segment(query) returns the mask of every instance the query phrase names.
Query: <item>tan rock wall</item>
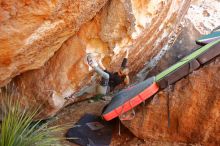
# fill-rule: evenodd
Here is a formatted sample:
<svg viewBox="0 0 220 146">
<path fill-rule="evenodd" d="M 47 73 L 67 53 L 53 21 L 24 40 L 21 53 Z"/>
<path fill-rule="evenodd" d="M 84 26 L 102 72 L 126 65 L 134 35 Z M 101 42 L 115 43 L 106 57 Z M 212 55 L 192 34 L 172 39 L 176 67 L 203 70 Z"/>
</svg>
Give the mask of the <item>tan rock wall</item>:
<svg viewBox="0 0 220 146">
<path fill-rule="evenodd" d="M 130 52 L 129 62 L 130 74 L 132 78 L 139 70 L 148 65 L 150 60 L 162 50 L 167 50 L 181 30 L 182 24 L 181 20 L 185 16 L 188 9 L 191 5 L 200 5 L 186 0 L 122 0 L 97 0 L 93 1 L 79 0 L 75 1 L 67 0 L 62 1 L 1 1 L 0 16 L 0 53 L 0 85 L 2 86 L 9 82 L 13 77 L 21 73 L 15 80 L 18 90 L 26 97 L 23 102 L 28 106 L 32 105 L 37 106 L 42 105 L 43 118 L 54 114 L 64 106 L 77 100 L 73 95 L 90 85 L 95 83 L 97 77 L 93 71 L 89 68 L 85 61 L 86 53 L 92 53 L 96 54 L 97 59 L 101 60 L 106 67 L 110 70 L 117 71 L 124 55 L 125 49 L 129 48 Z M 73 97 L 66 102 L 65 97 Z M 199 22 L 194 24 L 198 26 Z"/>
<path fill-rule="evenodd" d="M 82 97 L 75 97 L 74 94 L 80 92 L 86 87 L 97 83 L 98 79 L 96 75 L 87 64 L 85 60 L 87 53 L 94 53 L 97 59 L 101 61 L 109 70 L 117 71 L 124 56 L 125 49 L 129 48 L 129 66 L 131 79 L 135 80 L 137 72 L 140 80 L 145 78 L 149 70 L 153 68 L 162 55 L 172 46 L 175 40 L 182 30 L 183 26 L 191 28 L 186 36 L 190 42 L 195 40 L 194 34 L 198 35 L 209 33 L 213 28 L 218 26 L 220 22 L 219 0 L 212 0 L 208 1 L 198 0 L 99 0 L 52 0 L 30 1 L 0 0 L 0 87 L 6 85 L 13 77 L 18 76 L 13 80 L 19 92 L 23 95 L 20 101 L 27 106 L 41 106 L 42 111 L 41 118 L 45 118 L 55 114 L 66 105 L 82 99 Z M 188 143 L 199 143 L 207 145 L 218 145 L 220 137 L 219 136 L 219 113 L 220 109 L 219 94 L 219 79 L 220 63 L 219 58 L 216 61 L 195 72 L 175 85 L 172 90 L 168 90 L 162 91 L 144 106 L 139 106 L 136 110 L 136 117 L 131 121 L 124 121 L 123 124 L 134 134 L 138 137 L 144 139 L 152 139 L 160 141 L 174 141 Z M 167 128 L 167 98 L 170 98 L 171 127 Z M 182 50 L 182 47 L 188 47 L 190 43 L 180 45 L 174 49 Z M 196 28 L 196 32 L 192 31 L 191 27 Z M 169 64 L 167 59 L 163 66 Z M 171 50 L 173 55 L 177 50 Z M 68 96 L 69 100 L 65 99 Z"/>
<path fill-rule="evenodd" d="M 220 117 L 220 88 L 219 79 L 220 59 L 219 57 L 212 62 L 207 64 L 202 68 L 192 73 L 192 74 L 166 89 L 160 92 L 149 100 L 146 101 L 145 105 L 141 105 L 135 108 L 136 113 L 134 119 L 130 121 L 122 121 L 125 126 L 136 136 L 142 139 L 149 139 L 160 142 L 164 142 L 162 145 L 168 142 L 173 142 L 182 143 L 188 145 L 194 144 L 197 145 L 204 145 L 217 146 L 220 142 L 219 131 L 220 133 L 220 123 L 219 125 Z M 153 70 L 149 71 L 149 67 L 151 63 L 146 64 L 145 68 L 139 74 L 144 74 L 148 77 L 155 75 L 172 65 L 183 57 L 199 47 L 201 47 L 195 44 L 195 40 L 204 33 L 208 33 L 219 24 L 220 19 L 215 15 L 220 13 L 220 10 L 213 10 L 217 7 L 218 1 L 212 1 L 211 4 L 207 2 L 201 3 L 201 1 L 193 1 L 184 20 L 184 26 L 174 44 L 164 55 Z M 170 119 L 170 127 L 168 127 L 168 119 Z M 170 115 L 168 118 L 168 112 Z"/>
<path fill-rule="evenodd" d="M 167 44 L 168 38 L 177 33 L 176 29 L 179 25 L 181 19 L 185 14 L 189 6 L 189 1 L 172 0 L 158 1 L 123 1 L 113 0 L 108 2 L 98 14 L 90 21 L 82 25 L 78 33 L 70 38 L 62 44 L 62 46 L 55 54 L 42 68 L 24 73 L 15 80 L 19 89 L 23 94 L 31 99 L 31 103 L 37 106 L 39 104 L 43 104 L 44 114 L 47 116 L 54 114 L 66 104 L 73 102 L 72 100 L 66 101 L 64 97 L 70 97 L 74 98 L 73 94 L 79 91 L 89 83 L 91 83 L 91 78 L 94 74 L 90 71 L 88 66 L 85 62 L 86 53 L 91 52 L 96 54 L 98 59 L 101 59 L 106 67 L 111 70 L 117 71 L 124 54 L 126 48 L 130 48 L 129 67 L 132 75 L 142 68 L 146 60 L 150 60 L 153 56 L 157 54 L 164 45 Z M 143 22 L 144 15 L 146 17 Z"/>
<path fill-rule="evenodd" d="M 123 121 L 123 124 L 138 137 L 142 139 L 151 139 L 159 141 L 166 141 L 179 142 L 209 145 L 217 146 L 220 141 L 219 133 L 220 129 L 220 86 L 219 82 L 220 80 L 219 76 L 220 72 L 220 59 L 218 56 L 218 59 L 210 64 L 197 71 L 193 72 L 190 76 L 183 79 L 175 84 L 175 86 L 160 92 L 149 101 L 147 102 L 145 106 L 140 106 L 135 109 L 136 115 L 134 119 L 130 121 Z M 167 101 L 169 97 L 170 128 L 168 128 L 168 111 Z"/>
<path fill-rule="evenodd" d="M 9 82 L 13 77 L 25 71 L 29 70 L 36 69 L 44 65 L 44 64 L 49 58 L 53 56 L 55 51 L 56 51 L 61 47 L 62 43 L 75 33 L 79 28 L 82 24 L 91 19 L 102 7 L 108 0 L 95 0 L 91 1 L 79 0 L 74 1 L 68 0 L 56 0 L 52 1 L 48 0 L 34 1 L 24 1 L 8 0 L 0 1 L 0 70 L 0 86 L 2 86 Z"/>
</svg>

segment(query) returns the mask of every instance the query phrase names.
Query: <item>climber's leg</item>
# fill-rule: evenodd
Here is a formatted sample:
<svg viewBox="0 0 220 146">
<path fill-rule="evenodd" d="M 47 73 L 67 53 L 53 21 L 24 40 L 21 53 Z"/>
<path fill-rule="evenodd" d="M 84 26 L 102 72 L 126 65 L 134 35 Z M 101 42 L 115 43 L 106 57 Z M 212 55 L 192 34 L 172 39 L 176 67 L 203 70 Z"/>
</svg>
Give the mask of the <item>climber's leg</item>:
<svg viewBox="0 0 220 146">
<path fill-rule="evenodd" d="M 85 88 L 82 93 L 83 94 L 88 94 L 94 96 L 92 95 L 99 94 L 106 95 L 108 91 L 109 87 L 108 89 L 109 75 L 105 75 L 106 78 L 102 77 L 102 79 L 100 83 L 101 84 L 94 84 L 90 86 Z"/>
<path fill-rule="evenodd" d="M 98 94 L 106 95 L 108 92 L 108 86 L 106 86 L 98 85 L 97 91 L 97 95 Z"/>
<path fill-rule="evenodd" d="M 125 57 L 124 58 L 122 62 L 121 66 L 122 70 L 123 68 L 127 68 L 128 57 L 129 53 L 129 49 L 127 48 Z"/>
<path fill-rule="evenodd" d="M 92 85 L 86 88 L 85 93 L 90 94 L 96 94 L 97 90 L 96 91 L 97 87 L 97 84 L 92 84 Z"/>
<path fill-rule="evenodd" d="M 109 74 L 104 71 L 98 66 L 94 67 L 94 70 L 101 76 L 102 76 L 101 82 L 100 83 L 97 87 L 97 93 L 100 94 L 106 95 L 108 91 L 109 76 Z"/>
<path fill-rule="evenodd" d="M 95 66 L 94 68 L 95 72 L 96 72 L 101 76 L 104 81 L 103 84 L 106 85 L 107 84 L 108 85 L 109 78 L 109 74 L 103 70 L 98 66 Z"/>
<path fill-rule="evenodd" d="M 91 55 L 92 54 L 88 54 L 87 59 L 88 63 L 95 71 L 95 72 L 99 74 L 102 78 L 100 85 L 97 86 L 97 93 L 100 94 L 104 94 L 104 95 L 106 94 L 108 90 L 109 74 L 99 67 L 99 66 L 93 59 Z"/>
<path fill-rule="evenodd" d="M 106 78 L 102 77 L 100 84 L 97 86 L 97 93 L 99 94 L 106 95 L 108 93 L 109 89 L 108 82 L 109 84 L 109 76 Z"/>
</svg>

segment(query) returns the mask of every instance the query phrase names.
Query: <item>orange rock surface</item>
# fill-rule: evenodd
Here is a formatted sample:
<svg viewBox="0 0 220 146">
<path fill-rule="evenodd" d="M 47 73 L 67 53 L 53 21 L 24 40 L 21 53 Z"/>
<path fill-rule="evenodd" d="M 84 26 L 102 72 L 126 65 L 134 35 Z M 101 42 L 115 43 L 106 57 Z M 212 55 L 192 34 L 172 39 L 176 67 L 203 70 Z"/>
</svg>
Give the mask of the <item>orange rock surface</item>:
<svg viewBox="0 0 220 146">
<path fill-rule="evenodd" d="M 30 70 L 37 69 L 43 66 L 46 61 L 48 61 L 67 39 L 72 36 L 78 31 L 80 26 L 84 23 L 93 18 L 98 11 L 103 7 L 107 0 L 97 0 L 89 1 L 77 0 L 73 1 L 69 0 L 52 0 L 54 1 L 48 0 L 34 1 L 26 0 L 22 1 L 10 0 L 1 0 L 0 3 L 0 87 L 4 85 L 9 82 L 12 78 L 21 73 Z"/>
<path fill-rule="evenodd" d="M 136 113 L 135 118 L 130 121 L 123 121 L 123 124 L 136 136 L 142 139 L 150 139 L 162 141 L 166 141 L 179 142 L 209 145 L 217 146 L 220 142 L 220 134 L 219 136 L 220 128 L 220 86 L 219 82 L 220 80 L 219 76 L 220 72 L 220 59 L 218 56 L 218 59 L 210 64 L 197 71 L 193 72 L 190 76 L 185 78 L 178 82 L 171 88 L 160 92 L 155 96 L 144 106 L 140 106 L 135 109 Z M 170 128 L 168 128 L 168 110 L 167 101 L 169 97 Z"/>
<path fill-rule="evenodd" d="M 155 67 L 165 53 L 172 46 L 178 46 L 170 52 L 173 56 L 177 62 L 179 56 L 173 55 L 179 50 L 183 50 L 181 55 L 189 51 L 190 43 L 194 41 L 195 37 L 209 32 L 220 24 L 220 4 L 219 0 L 212 0 L 208 1 L 198 0 L 92 0 L 39 0 L 25 0 L 21 1 L 11 0 L 0 0 L 0 87 L 4 86 L 10 82 L 15 85 L 18 91 L 23 95 L 20 101 L 26 106 L 32 106 L 36 107 L 41 106 L 42 112 L 39 118 L 46 118 L 54 115 L 65 106 L 69 104 L 84 99 L 81 96 L 77 97 L 75 93 L 81 93 L 86 88 L 98 83 L 99 79 L 98 75 L 87 65 L 86 58 L 87 53 L 93 53 L 98 61 L 102 62 L 107 69 L 113 71 L 117 71 L 125 54 L 125 50 L 129 48 L 129 60 L 128 64 L 132 81 L 139 81 L 144 79 L 151 69 Z M 175 85 L 172 91 L 168 90 L 162 91 L 144 106 L 139 106 L 136 110 L 136 117 L 131 121 L 124 121 L 123 124 L 136 136 L 142 139 L 150 139 L 162 141 L 191 143 L 195 143 L 209 145 L 218 145 L 220 142 L 220 130 L 219 126 L 220 120 L 220 103 L 219 99 L 220 91 L 219 77 L 220 65 L 219 57 L 216 61 L 195 72 Z M 180 40 L 178 45 L 174 44 L 175 40 L 183 30 L 183 27 L 188 28 L 188 34 L 182 37 L 189 38 L 185 44 Z M 168 95 L 170 99 L 171 128 L 167 128 L 167 117 L 166 102 Z M 162 64 L 163 68 L 170 63 L 169 57 Z M 160 67 L 157 71 L 161 71 Z"/>
<path fill-rule="evenodd" d="M 143 68 L 145 62 L 149 60 L 159 52 L 163 46 L 167 45 L 169 37 L 170 37 L 177 33 L 177 29 L 180 24 L 181 18 L 184 17 L 190 4 L 188 1 L 173 0 L 167 1 L 145 1 L 141 2 L 135 1 L 123 1 L 113 0 L 106 3 L 106 4 L 92 20 L 82 25 L 76 35 L 73 35 L 64 42 L 60 48 L 44 66 L 36 70 L 26 72 L 16 78 L 16 83 L 19 89 L 24 95 L 31 100 L 25 103 L 36 105 L 43 104 L 44 106 L 44 117 L 53 115 L 65 105 L 75 101 L 74 93 L 81 92 L 82 89 L 98 82 L 91 81 L 92 77 L 97 78 L 93 72 L 89 68 L 85 60 L 86 56 L 86 53 L 96 53 L 97 59 L 101 60 L 106 67 L 110 70 L 117 71 L 124 55 L 125 49 L 129 48 L 130 52 L 129 63 L 129 67 L 131 71 L 131 75 L 133 75 Z M 71 97 L 71 100 L 66 101 L 65 97 Z M 98 2 L 98 6 L 102 6 Z"/>
<path fill-rule="evenodd" d="M 135 118 L 129 121 L 122 121 L 125 126 L 136 136 L 142 139 L 146 140 L 150 139 L 154 141 L 163 141 L 162 145 L 166 145 L 166 142 L 170 142 L 183 143 L 183 145 L 204 145 L 217 146 L 220 142 L 219 131 L 220 133 L 220 85 L 219 83 L 220 79 L 219 75 L 220 71 L 220 56 L 219 58 L 214 59 L 198 70 L 194 71 L 193 73 L 177 82 L 176 84 L 170 86 L 145 102 L 145 105 L 143 104 L 134 109 L 135 111 Z M 155 68 L 148 73 L 147 77 L 150 77 L 159 73 L 173 64 L 194 50 L 201 46 L 196 45 L 194 40 L 200 36 L 198 29 L 189 20 L 175 42 L 173 46 L 169 49 L 158 63 Z"/>
<path fill-rule="evenodd" d="M 106 68 L 113 71 L 118 71 L 126 49 L 129 49 L 129 62 L 130 76 L 134 82 L 137 74 L 139 79 L 143 79 L 147 73 L 147 69 L 153 68 L 162 55 L 164 51 L 168 50 L 184 27 L 188 22 L 196 28 L 200 34 L 209 33 L 219 22 L 219 16 L 218 0 L 211 0 L 211 2 L 205 2 L 201 0 L 190 1 L 176 0 L 96 0 L 89 1 L 81 0 L 25 1 L 5 0 L 0 0 L 0 86 L 4 86 L 12 79 L 19 92 L 23 94 L 22 102 L 27 106 L 41 106 L 42 112 L 41 118 L 46 118 L 55 114 L 66 105 L 82 99 L 74 94 L 82 92 L 85 88 L 98 83 L 99 78 L 89 67 L 86 62 L 86 54 L 91 53 L 95 54 L 97 60 L 102 61 Z M 171 100 L 172 104 L 171 108 L 172 122 L 171 129 L 167 129 L 166 124 L 166 113 L 162 112 L 164 108 L 166 94 L 162 93 L 158 94 L 155 99 L 156 103 L 152 102 L 146 108 L 151 110 L 139 107 L 136 118 L 130 122 L 124 123 L 137 137 L 144 138 L 152 138 L 168 141 L 198 142 L 201 141 L 207 143 L 213 140 L 212 137 L 217 137 L 213 142 L 215 145 L 219 130 L 218 124 L 219 118 L 219 101 L 217 96 L 219 95 L 219 85 L 212 82 L 219 82 L 218 76 L 219 66 L 218 60 L 215 65 L 211 65 L 197 72 L 189 77 L 189 81 L 185 79 L 176 85 Z M 186 89 L 191 89 L 191 92 L 187 93 Z M 197 85 L 192 87 L 191 82 Z M 203 83 L 208 82 L 209 86 Z M 155 59 L 155 63 L 150 61 Z M 204 89 L 204 93 L 199 90 Z M 203 80 L 198 79 L 200 76 Z"/>
</svg>

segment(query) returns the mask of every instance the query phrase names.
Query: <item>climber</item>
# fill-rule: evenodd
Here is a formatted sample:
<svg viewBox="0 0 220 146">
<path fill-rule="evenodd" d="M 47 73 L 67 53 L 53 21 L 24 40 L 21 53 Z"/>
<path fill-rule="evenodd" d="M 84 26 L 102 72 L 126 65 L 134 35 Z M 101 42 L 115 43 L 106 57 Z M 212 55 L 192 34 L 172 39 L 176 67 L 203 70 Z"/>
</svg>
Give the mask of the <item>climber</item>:
<svg viewBox="0 0 220 146">
<path fill-rule="evenodd" d="M 126 51 L 126 55 L 122 62 L 120 70 L 117 72 L 111 72 L 105 69 L 101 62 L 97 63 L 92 56 L 92 54 L 88 54 L 87 57 L 87 61 L 90 66 L 102 77 L 101 81 L 97 88 L 97 94 L 101 94 L 105 95 L 109 90 L 110 87 L 110 91 L 113 91 L 115 88 L 117 86 L 124 83 L 126 85 L 128 85 L 130 83 L 129 76 L 128 77 L 129 71 L 127 65 L 128 57 L 128 53 L 129 55 L 128 48 Z"/>
</svg>

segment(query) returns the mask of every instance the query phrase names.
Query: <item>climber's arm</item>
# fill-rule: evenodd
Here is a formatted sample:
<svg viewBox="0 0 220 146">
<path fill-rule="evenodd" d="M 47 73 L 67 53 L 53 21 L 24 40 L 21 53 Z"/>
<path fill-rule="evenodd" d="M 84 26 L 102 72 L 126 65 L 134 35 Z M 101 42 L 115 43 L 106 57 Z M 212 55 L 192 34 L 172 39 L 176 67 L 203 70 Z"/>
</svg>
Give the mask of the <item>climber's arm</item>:
<svg viewBox="0 0 220 146">
<path fill-rule="evenodd" d="M 124 80 L 125 85 L 129 85 L 130 83 L 130 79 L 128 75 L 127 74 Z"/>
<path fill-rule="evenodd" d="M 126 54 L 122 62 L 121 67 L 122 68 L 126 68 L 127 66 L 128 58 L 129 50 L 127 48 L 126 53 Z"/>
<path fill-rule="evenodd" d="M 107 73 L 98 66 L 95 66 L 93 67 L 95 71 L 96 72 L 102 77 L 107 80 L 109 80 L 109 74 Z"/>
</svg>

